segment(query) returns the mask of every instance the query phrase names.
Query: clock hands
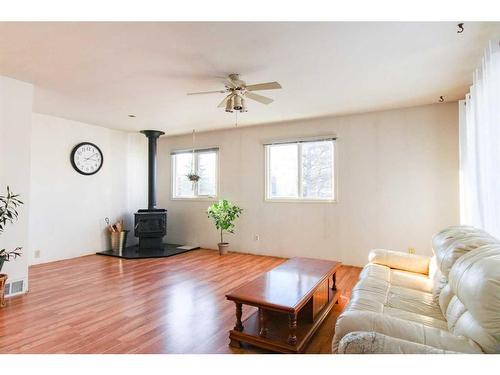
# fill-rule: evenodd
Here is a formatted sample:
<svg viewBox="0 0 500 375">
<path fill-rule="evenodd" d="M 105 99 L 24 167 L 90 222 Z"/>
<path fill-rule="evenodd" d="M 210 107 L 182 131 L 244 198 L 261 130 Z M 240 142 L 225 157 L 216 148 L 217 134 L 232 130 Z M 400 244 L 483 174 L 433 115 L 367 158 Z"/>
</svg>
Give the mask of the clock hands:
<svg viewBox="0 0 500 375">
<path fill-rule="evenodd" d="M 96 155 L 98 154 L 96 153 L 95 153 L 90 156 L 86 158 L 85 157 L 85 161 L 90 160 Z"/>
</svg>

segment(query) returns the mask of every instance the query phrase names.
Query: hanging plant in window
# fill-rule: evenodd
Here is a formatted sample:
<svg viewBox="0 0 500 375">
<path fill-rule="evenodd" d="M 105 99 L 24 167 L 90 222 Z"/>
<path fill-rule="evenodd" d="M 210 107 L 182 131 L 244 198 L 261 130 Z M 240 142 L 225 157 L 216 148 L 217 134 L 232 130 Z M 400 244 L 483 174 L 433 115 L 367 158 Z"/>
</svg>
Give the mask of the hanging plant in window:
<svg viewBox="0 0 500 375">
<path fill-rule="evenodd" d="M 193 130 L 192 135 L 192 155 L 191 168 L 191 172 L 186 175 L 186 176 L 192 183 L 193 190 L 195 190 L 197 184 L 201 177 L 196 173 L 195 168 L 195 130 Z"/>
</svg>

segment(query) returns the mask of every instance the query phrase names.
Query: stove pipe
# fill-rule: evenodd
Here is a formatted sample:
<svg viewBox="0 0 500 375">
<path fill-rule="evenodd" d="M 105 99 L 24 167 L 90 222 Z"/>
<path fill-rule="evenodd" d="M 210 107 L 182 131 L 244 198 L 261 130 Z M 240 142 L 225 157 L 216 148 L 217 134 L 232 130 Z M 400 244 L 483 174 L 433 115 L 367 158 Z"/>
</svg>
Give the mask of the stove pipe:
<svg viewBox="0 0 500 375">
<path fill-rule="evenodd" d="M 156 209 L 157 204 L 156 199 L 156 193 L 157 171 L 157 139 L 165 133 L 161 131 L 151 130 L 143 130 L 139 132 L 143 134 L 148 138 L 148 209 L 152 210 Z"/>
</svg>

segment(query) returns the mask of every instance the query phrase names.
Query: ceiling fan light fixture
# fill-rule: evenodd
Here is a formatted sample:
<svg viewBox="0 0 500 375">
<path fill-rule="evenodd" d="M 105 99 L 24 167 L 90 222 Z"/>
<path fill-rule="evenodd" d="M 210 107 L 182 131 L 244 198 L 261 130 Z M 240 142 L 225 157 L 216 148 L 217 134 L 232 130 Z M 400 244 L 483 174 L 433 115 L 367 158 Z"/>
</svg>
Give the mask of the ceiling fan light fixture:
<svg viewBox="0 0 500 375">
<path fill-rule="evenodd" d="M 228 98 L 228 99 L 226 103 L 225 111 L 231 113 L 233 112 L 233 97 L 232 97 Z"/>
<path fill-rule="evenodd" d="M 241 98 L 241 107 L 240 112 L 248 112 L 248 110 L 246 106 L 246 102 L 244 98 Z"/>
<path fill-rule="evenodd" d="M 233 109 L 239 111 L 242 109 L 242 99 L 239 95 L 235 95 L 233 98 Z"/>
</svg>

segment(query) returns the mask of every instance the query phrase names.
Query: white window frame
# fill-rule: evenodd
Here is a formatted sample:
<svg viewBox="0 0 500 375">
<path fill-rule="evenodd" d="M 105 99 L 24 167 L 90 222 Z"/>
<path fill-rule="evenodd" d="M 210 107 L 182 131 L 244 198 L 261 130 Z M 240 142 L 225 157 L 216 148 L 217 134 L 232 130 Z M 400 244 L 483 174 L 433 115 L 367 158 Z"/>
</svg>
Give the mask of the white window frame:
<svg viewBox="0 0 500 375">
<path fill-rule="evenodd" d="M 215 183 L 215 195 L 200 195 L 188 196 L 184 197 L 175 195 L 175 184 L 176 168 L 174 155 L 187 153 L 188 154 L 193 152 L 193 149 L 186 149 L 174 150 L 170 153 L 171 175 L 171 200 L 190 201 L 217 201 L 219 196 L 220 176 L 220 159 L 219 155 L 220 151 L 220 147 L 216 146 L 212 147 L 194 148 L 195 154 L 203 153 L 201 152 L 206 151 L 215 151 L 216 158 L 215 165 L 215 176 L 216 174 Z M 194 163 L 195 171 L 197 171 L 198 165 L 198 157 L 196 154 Z"/>
<path fill-rule="evenodd" d="M 264 201 L 267 202 L 298 203 L 338 203 L 338 198 L 339 194 L 338 187 L 338 138 L 335 136 L 321 136 L 323 137 L 303 138 L 267 142 L 263 144 L 265 157 Z M 320 198 L 316 199 L 312 198 L 305 198 L 301 197 L 303 192 L 302 183 L 302 143 L 320 141 L 329 141 L 333 141 L 332 166 L 333 167 L 332 176 L 332 180 L 333 198 Z M 298 150 L 297 154 L 298 162 L 298 197 L 294 197 L 278 198 L 270 196 L 270 158 L 269 151 L 271 146 L 280 144 L 298 144 Z"/>
</svg>

